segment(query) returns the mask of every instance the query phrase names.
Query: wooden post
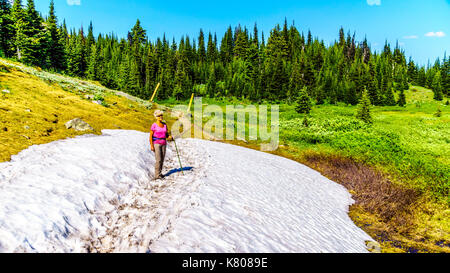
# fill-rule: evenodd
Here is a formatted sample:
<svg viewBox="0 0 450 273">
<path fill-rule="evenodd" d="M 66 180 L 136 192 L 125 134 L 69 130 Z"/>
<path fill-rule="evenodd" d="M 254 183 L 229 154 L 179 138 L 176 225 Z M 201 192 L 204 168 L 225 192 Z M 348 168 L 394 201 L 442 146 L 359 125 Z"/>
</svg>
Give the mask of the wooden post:
<svg viewBox="0 0 450 273">
<path fill-rule="evenodd" d="M 160 83 L 158 83 L 156 88 L 151 98 L 150 102 L 153 102 L 153 100 L 155 96 L 160 85 Z"/>
<path fill-rule="evenodd" d="M 187 111 L 188 112 L 190 112 L 191 107 L 193 99 L 194 99 L 194 93 L 192 93 L 192 94 L 189 105 Z"/>
</svg>

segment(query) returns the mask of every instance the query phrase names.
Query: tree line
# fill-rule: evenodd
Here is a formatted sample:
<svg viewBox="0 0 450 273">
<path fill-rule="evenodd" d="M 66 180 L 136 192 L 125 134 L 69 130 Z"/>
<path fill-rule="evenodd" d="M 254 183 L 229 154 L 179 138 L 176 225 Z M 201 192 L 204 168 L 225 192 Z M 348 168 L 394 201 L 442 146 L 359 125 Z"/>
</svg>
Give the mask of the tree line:
<svg viewBox="0 0 450 273">
<path fill-rule="evenodd" d="M 450 93 L 449 58 L 437 59 L 434 65 L 419 66 L 410 58 L 406 60 L 405 53 L 397 44 L 393 50 L 387 40 L 381 52 L 372 51 L 366 38 L 361 42 L 355 40 L 355 34 L 345 33 L 341 26 L 337 41 L 328 46 L 308 31 L 305 37 L 294 24 L 288 26 L 286 18 L 282 27 L 278 24 L 270 32 L 266 42 L 264 32 L 260 34 L 256 23 L 252 31 L 239 25 L 235 28 L 229 27 L 219 42 L 216 33 L 205 33 L 200 29 L 198 37 L 193 39 L 186 34 L 177 42 L 168 40 L 165 35 L 153 42 L 148 39 L 147 32 L 138 20 L 126 37 L 120 38 L 113 34 L 100 34 L 94 38 L 92 21 L 86 31 L 82 28 L 68 30 L 65 21 L 60 25 L 51 0 L 48 17 L 44 18 L 35 10 L 34 0 L 28 0 L 25 7 L 20 0 L 14 0 L 12 4 L 7 0 L 0 0 L 0 56 L 16 59 L 22 63 L 82 78 L 98 81 L 107 87 L 124 91 L 143 99 L 149 99 L 157 82 L 161 83 L 157 99 L 177 98 L 188 99 L 193 91 L 200 96 L 245 98 L 257 102 L 264 100 L 294 102 L 302 90 L 318 104 L 343 102 L 355 106 L 365 90 L 373 105 L 394 105 L 403 103 L 395 99 L 394 93 L 398 92 L 401 99 L 411 84 L 432 88 L 436 100 L 441 100 Z"/>
</svg>

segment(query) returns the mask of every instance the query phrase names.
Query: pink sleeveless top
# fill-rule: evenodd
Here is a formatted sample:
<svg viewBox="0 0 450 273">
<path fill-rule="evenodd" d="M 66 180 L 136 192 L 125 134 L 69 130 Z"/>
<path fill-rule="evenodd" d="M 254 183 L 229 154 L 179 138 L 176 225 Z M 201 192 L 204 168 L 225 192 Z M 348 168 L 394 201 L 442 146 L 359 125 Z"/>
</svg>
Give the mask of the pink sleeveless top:
<svg viewBox="0 0 450 273">
<path fill-rule="evenodd" d="M 164 126 L 162 128 L 157 125 L 157 123 L 155 123 L 151 126 L 151 130 L 155 133 L 153 133 L 153 137 L 160 138 L 166 138 L 167 129 L 167 125 L 165 123 Z M 153 143 L 162 145 L 166 145 L 167 143 L 165 139 L 163 140 L 157 139 L 159 140 L 153 140 Z"/>
</svg>

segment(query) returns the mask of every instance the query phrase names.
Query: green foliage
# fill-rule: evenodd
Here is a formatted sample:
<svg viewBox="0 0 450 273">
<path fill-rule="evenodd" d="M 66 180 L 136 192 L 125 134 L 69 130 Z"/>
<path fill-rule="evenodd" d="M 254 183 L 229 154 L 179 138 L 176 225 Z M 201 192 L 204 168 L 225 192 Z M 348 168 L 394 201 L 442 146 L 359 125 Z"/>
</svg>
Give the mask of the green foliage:
<svg viewBox="0 0 450 273">
<path fill-rule="evenodd" d="M 302 124 L 304 127 L 309 127 L 309 122 L 307 117 L 306 114 Z"/>
<path fill-rule="evenodd" d="M 401 90 L 399 96 L 399 100 L 398 98 L 397 104 L 402 107 L 406 105 L 406 97 L 404 91 L 405 90 Z"/>
<path fill-rule="evenodd" d="M 27 0 L 27 7 L 23 8 L 21 0 L 15 0 L 12 6 L 8 0 L 0 0 L 0 52 L 7 57 L 13 57 L 22 62 L 74 76 L 98 81 L 109 88 L 119 89 L 144 99 L 149 99 L 157 83 L 162 83 L 156 99 L 166 99 L 174 95 L 178 99 L 189 99 L 193 86 L 206 85 L 208 91 L 201 93 L 210 97 L 228 96 L 243 97 L 256 102 L 265 100 L 269 102 L 295 102 L 298 91 L 304 87 L 308 87 L 308 96 L 319 105 L 328 102 L 336 104 L 341 102 L 356 105 L 364 90 L 368 89 L 371 102 L 375 105 L 395 105 L 394 91 L 408 90 L 409 83 L 433 87 L 437 100 L 449 93 L 450 82 L 448 57 L 432 67 L 417 67 L 411 58 L 407 64 L 403 51 L 397 45 L 393 51 L 387 41 L 381 54 L 372 53 L 367 41 L 356 43 L 355 36 L 345 35 L 343 29 L 339 29 L 339 41 L 327 46 L 309 31 L 306 39 L 294 25 L 288 26 L 286 19 L 282 27 L 277 24 L 270 32 L 267 43 L 255 24 L 252 35 L 245 27 L 227 28 L 219 44 L 216 34 L 208 33 L 207 46 L 202 28 L 196 43 L 188 36 L 182 37 L 178 43 L 174 40 L 170 45 L 165 36 L 153 42 L 148 40 L 147 33 L 138 19 L 126 37 L 119 38 L 113 34 L 100 34 L 94 38 L 92 21 L 86 36 L 82 28 L 68 31 L 65 23 L 59 24 L 55 12 L 54 1 L 50 2 L 49 16 L 45 19 L 36 12 L 33 0 Z"/>
<path fill-rule="evenodd" d="M 375 107 L 373 111 L 373 123 L 369 124 L 359 119 L 355 119 L 352 115 L 356 107 L 324 105 L 314 111 L 308 118 L 309 127 L 303 127 L 304 118 L 299 116 L 294 106 L 281 105 L 280 110 L 280 140 L 300 147 L 304 150 L 312 149 L 319 150 L 331 150 L 337 153 L 357 159 L 386 170 L 396 176 L 401 181 L 408 181 L 409 186 L 428 193 L 436 198 L 446 200 L 450 189 L 449 181 L 450 177 L 448 145 L 450 138 L 441 132 L 450 130 L 449 124 L 443 117 L 448 116 L 449 110 L 443 110 L 441 119 L 432 116 L 436 109 L 436 103 L 428 101 L 422 103 L 423 107 L 416 110 L 414 105 L 408 105 L 404 108 L 395 107 Z"/>
<path fill-rule="evenodd" d="M 296 110 L 298 113 L 302 113 L 309 114 L 311 110 L 312 107 L 310 97 L 308 96 L 307 89 L 305 86 L 304 88 L 302 88 L 298 95 L 296 103 L 297 104 L 296 109 Z"/>
<path fill-rule="evenodd" d="M 440 108 L 439 107 L 434 115 L 436 117 L 441 117 L 442 116 L 442 112 Z"/>
<path fill-rule="evenodd" d="M 367 123 L 372 123 L 372 117 L 370 112 L 370 108 L 371 104 L 367 90 L 366 89 L 363 94 L 358 105 L 357 112 L 356 118 L 357 116 L 357 118 L 362 120 Z"/>
<path fill-rule="evenodd" d="M 443 99 L 443 95 L 442 84 L 441 74 L 440 71 L 438 71 L 433 78 L 432 84 L 431 87 L 434 93 L 434 99 L 440 101 L 444 100 Z"/>
</svg>

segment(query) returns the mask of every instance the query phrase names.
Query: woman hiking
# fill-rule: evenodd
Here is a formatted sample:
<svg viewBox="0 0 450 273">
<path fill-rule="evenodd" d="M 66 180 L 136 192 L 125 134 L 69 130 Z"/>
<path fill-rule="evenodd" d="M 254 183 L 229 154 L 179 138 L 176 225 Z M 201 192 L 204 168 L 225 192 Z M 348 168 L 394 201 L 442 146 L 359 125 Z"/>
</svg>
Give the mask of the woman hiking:
<svg viewBox="0 0 450 273">
<path fill-rule="evenodd" d="M 153 113 L 156 119 L 156 122 L 152 124 L 150 134 L 150 141 L 151 149 L 155 154 L 155 174 L 154 178 L 155 180 L 164 178 L 164 176 L 161 172 L 163 167 L 164 160 L 166 152 L 167 140 L 170 141 L 174 139 L 169 134 L 168 129 L 166 123 L 163 122 L 163 113 L 161 110 L 157 110 Z"/>
</svg>

